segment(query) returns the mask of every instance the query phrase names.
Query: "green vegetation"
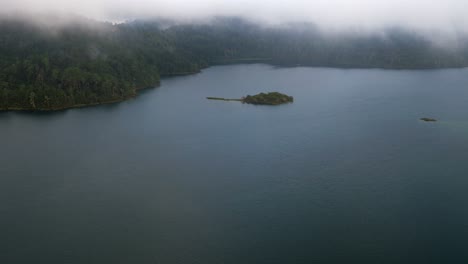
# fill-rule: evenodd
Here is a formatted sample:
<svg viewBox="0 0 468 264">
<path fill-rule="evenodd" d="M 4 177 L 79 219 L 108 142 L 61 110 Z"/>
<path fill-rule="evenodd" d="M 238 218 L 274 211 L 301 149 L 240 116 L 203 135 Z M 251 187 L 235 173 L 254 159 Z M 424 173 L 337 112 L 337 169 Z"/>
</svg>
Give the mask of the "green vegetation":
<svg viewBox="0 0 468 264">
<path fill-rule="evenodd" d="M 50 110 L 120 101 L 135 96 L 139 89 L 158 85 L 161 76 L 168 76 L 195 73 L 212 64 L 266 62 L 271 64 L 340 67 L 417 68 L 468 67 L 468 43 L 461 40 L 455 51 L 436 47 L 428 40 L 411 32 L 399 30 L 389 30 L 384 37 L 372 34 L 359 36 L 348 34 L 327 36 L 311 25 L 267 28 L 252 24 L 239 19 L 221 18 L 210 24 L 178 25 L 159 22 L 138 21 L 117 25 L 82 19 L 64 26 L 38 25 L 18 19 L 0 19 L 0 110 Z M 254 97 L 246 100 L 253 102 L 264 102 Z"/>
<path fill-rule="evenodd" d="M 293 102 L 293 97 L 280 93 L 276 92 L 272 92 L 270 93 L 261 93 L 253 96 L 249 95 L 248 95 L 242 99 L 244 103 L 260 105 L 277 105 L 282 104 L 289 103 Z"/>
<path fill-rule="evenodd" d="M 192 58 L 181 51 L 177 51 L 167 36 L 163 36 L 156 27 L 130 24 L 114 25 L 90 21 L 91 25 L 82 23 L 61 28 L 48 29 L 17 21 L 0 21 L 0 110 L 54 110 L 121 101 L 135 96 L 139 89 L 158 86 L 161 75 L 173 75 L 194 73 L 207 66 L 205 62 Z"/>
<path fill-rule="evenodd" d="M 210 100 L 233 101 L 238 101 L 249 104 L 262 105 L 277 105 L 294 102 L 293 101 L 293 97 L 280 93 L 276 92 L 273 92 L 269 93 L 261 93 L 253 96 L 249 95 L 246 96 L 241 99 L 230 99 L 215 97 L 208 97 L 206 98 Z"/>
</svg>

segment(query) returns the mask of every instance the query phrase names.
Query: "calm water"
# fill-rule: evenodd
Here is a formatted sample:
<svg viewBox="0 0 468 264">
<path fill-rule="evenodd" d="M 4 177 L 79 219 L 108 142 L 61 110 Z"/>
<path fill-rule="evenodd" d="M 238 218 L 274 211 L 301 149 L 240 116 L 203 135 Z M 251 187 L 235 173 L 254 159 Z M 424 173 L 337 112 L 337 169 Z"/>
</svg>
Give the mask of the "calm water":
<svg viewBox="0 0 468 264">
<path fill-rule="evenodd" d="M 50 113 L 0 113 L 0 263 L 94 264 L 113 263 L 157 264 L 188 263 L 213 264 L 288 263 L 466 263 L 468 239 L 468 69 L 428 71 L 348 70 L 312 68 L 276 68 L 264 65 L 240 65 L 209 68 L 201 74 L 164 80 L 161 87 L 145 91 L 135 99 L 118 104 Z M 280 91 L 295 97 L 295 103 L 276 107 L 246 105 L 236 102 L 207 101 L 206 96 L 235 98 L 264 91 Z M 438 123 L 422 123 L 418 119 L 425 116 L 440 119 Z"/>
</svg>

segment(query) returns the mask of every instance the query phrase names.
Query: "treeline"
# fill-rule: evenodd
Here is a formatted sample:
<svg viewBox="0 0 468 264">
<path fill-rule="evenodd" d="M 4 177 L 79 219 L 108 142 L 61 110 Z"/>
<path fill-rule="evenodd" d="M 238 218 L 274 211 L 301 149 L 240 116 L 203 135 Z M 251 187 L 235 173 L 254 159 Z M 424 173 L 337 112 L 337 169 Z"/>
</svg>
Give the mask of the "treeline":
<svg viewBox="0 0 468 264">
<path fill-rule="evenodd" d="M 212 24 L 187 25 L 165 24 L 158 22 L 138 21 L 116 25 L 83 19 L 67 25 L 55 26 L 51 24 L 39 25 L 21 20 L 0 19 L 0 110 L 16 109 L 27 110 L 50 110 L 124 100 L 135 95 L 139 89 L 158 85 L 161 76 L 194 73 L 207 66 L 224 63 L 234 63 L 250 61 L 263 61 L 274 64 L 341 67 L 421 68 L 460 67 L 468 65 L 468 45 L 459 45 L 456 50 L 439 48 L 425 38 L 400 30 L 388 31 L 384 37 L 377 35 L 358 36 L 353 34 L 326 36 L 313 27 L 300 27 L 266 28 L 238 19 L 224 18 L 215 20 Z"/>
<path fill-rule="evenodd" d="M 37 110 L 59 109 L 76 106 L 118 101 L 134 96 L 138 89 L 158 85 L 161 73 L 169 74 L 181 71 L 192 72 L 198 70 L 199 66 L 191 62 L 187 58 L 171 49 L 171 44 L 160 34 L 159 30 L 129 25 L 115 25 L 95 22 L 92 28 L 79 24 L 62 28 L 45 28 L 18 21 L 1 21 L 0 26 L 0 109 L 24 109 Z"/>
</svg>

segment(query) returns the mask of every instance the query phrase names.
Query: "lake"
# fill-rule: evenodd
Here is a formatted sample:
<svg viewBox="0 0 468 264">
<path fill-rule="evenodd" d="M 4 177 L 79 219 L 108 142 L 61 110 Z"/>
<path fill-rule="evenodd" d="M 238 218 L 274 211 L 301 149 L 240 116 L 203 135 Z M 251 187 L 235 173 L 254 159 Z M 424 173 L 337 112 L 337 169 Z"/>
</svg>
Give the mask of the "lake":
<svg viewBox="0 0 468 264">
<path fill-rule="evenodd" d="M 255 264 L 286 263 L 464 263 L 468 258 L 466 247 L 468 242 L 468 69 L 414 71 L 329 69 L 325 68 L 280 68 L 259 64 L 211 67 L 196 75 L 163 79 L 161 87 L 142 91 L 138 97 L 122 103 L 48 113 L 0 112 L 0 263 L 94 264 L 115 263 L 198 263 Z M 270 91 L 282 92 L 295 97 L 295 103 L 275 107 L 206 100 L 206 96 L 234 98 Z M 421 122 L 420 117 L 438 118 L 436 123 Z"/>
</svg>

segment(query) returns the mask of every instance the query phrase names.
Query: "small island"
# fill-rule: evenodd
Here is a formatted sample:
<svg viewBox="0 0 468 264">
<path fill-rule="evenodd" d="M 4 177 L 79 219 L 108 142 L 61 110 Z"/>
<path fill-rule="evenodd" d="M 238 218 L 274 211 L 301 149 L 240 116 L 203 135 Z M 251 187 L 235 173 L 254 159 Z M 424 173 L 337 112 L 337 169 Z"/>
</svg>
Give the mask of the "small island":
<svg viewBox="0 0 468 264">
<path fill-rule="evenodd" d="M 422 118 L 419 120 L 426 122 L 435 122 L 438 120 L 431 118 Z"/>
<path fill-rule="evenodd" d="M 258 105 L 278 105 L 288 103 L 292 103 L 294 100 L 292 96 L 290 96 L 277 92 L 272 92 L 268 93 L 262 93 L 255 95 L 247 95 L 247 96 L 240 99 L 230 99 L 215 97 L 207 97 L 207 99 L 211 100 L 234 101 L 239 101 L 243 103 Z"/>
</svg>

